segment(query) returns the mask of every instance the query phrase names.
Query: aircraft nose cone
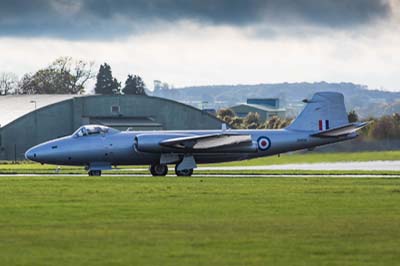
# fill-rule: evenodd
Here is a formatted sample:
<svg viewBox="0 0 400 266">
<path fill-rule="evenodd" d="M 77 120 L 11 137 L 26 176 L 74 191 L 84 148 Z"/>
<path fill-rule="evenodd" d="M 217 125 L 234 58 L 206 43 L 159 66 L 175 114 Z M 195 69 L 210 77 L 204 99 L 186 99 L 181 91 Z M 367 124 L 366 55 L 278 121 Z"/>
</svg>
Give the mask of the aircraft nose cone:
<svg viewBox="0 0 400 266">
<path fill-rule="evenodd" d="M 37 155 L 35 149 L 31 148 L 32 149 L 27 150 L 25 154 L 25 158 L 28 160 L 32 160 L 34 161 Z"/>
</svg>

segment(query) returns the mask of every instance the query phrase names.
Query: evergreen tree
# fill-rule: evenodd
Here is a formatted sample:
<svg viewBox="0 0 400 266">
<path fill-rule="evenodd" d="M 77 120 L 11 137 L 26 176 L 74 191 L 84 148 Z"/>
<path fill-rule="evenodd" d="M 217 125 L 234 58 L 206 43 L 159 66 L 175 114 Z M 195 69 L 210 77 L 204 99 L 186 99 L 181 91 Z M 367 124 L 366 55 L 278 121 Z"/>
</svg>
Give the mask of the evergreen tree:
<svg viewBox="0 0 400 266">
<path fill-rule="evenodd" d="M 348 119 L 350 123 L 355 122 L 357 122 L 359 120 L 358 115 L 355 110 L 353 110 L 349 112 L 348 115 Z"/>
<path fill-rule="evenodd" d="M 111 68 L 107 63 L 103 63 L 105 64 L 101 65 L 99 71 L 97 75 L 97 79 L 95 87 L 95 93 L 98 94 L 119 94 L 121 85 L 116 78 L 113 78 Z"/>
<path fill-rule="evenodd" d="M 145 89 L 145 85 L 143 81 L 140 76 L 136 75 L 128 75 L 128 77 L 125 83 L 125 86 L 122 91 L 123 91 L 124 94 L 135 95 L 146 95 Z"/>
</svg>

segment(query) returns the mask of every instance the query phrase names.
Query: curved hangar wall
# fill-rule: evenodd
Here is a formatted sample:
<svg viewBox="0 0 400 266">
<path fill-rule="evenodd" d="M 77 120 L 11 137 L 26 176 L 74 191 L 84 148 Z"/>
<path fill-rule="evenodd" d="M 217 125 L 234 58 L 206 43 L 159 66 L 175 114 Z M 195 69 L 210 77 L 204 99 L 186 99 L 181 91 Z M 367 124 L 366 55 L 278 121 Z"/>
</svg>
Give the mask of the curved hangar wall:
<svg viewBox="0 0 400 266">
<path fill-rule="evenodd" d="M 23 159 L 25 151 L 36 144 L 59 137 L 69 135 L 82 125 L 92 123 L 102 124 L 122 130 L 129 128 L 133 130 L 179 130 L 202 129 L 221 129 L 221 121 L 207 113 L 187 105 L 166 99 L 147 96 L 115 96 L 96 95 L 76 97 L 43 107 L 20 117 L 0 128 L 0 160 L 6 160 Z"/>
</svg>

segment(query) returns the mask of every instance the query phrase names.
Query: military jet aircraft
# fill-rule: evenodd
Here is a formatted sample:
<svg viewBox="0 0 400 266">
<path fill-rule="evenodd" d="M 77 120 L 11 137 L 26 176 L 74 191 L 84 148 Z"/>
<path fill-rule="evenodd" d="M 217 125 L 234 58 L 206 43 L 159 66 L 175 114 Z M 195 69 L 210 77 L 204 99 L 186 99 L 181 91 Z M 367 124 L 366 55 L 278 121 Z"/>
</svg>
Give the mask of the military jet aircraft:
<svg viewBox="0 0 400 266">
<path fill-rule="evenodd" d="M 175 164 L 175 172 L 177 176 L 191 176 L 198 163 L 216 163 L 241 160 L 273 155 L 303 149 L 311 149 L 317 146 L 348 140 L 357 137 L 357 130 L 363 127 L 368 123 L 349 123 L 345 108 L 343 95 L 336 92 L 318 92 L 309 100 L 304 100 L 306 106 L 297 118 L 286 128 L 277 130 L 240 130 L 228 129 L 223 126 L 221 130 L 169 131 L 121 131 L 100 125 L 86 125 L 81 127 L 70 136 L 60 138 L 40 144 L 29 149 L 25 155 L 27 159 L 42 163 L 61 165 L 77 165 L 85 166 L 89 175 L 100 176 L 102 170 L 112 169 L 112 166 L 123 165 L 150 165 L 150 171 L 153 176 L 165 176 L 168 171 L 167 164 Z"/>
</svg>

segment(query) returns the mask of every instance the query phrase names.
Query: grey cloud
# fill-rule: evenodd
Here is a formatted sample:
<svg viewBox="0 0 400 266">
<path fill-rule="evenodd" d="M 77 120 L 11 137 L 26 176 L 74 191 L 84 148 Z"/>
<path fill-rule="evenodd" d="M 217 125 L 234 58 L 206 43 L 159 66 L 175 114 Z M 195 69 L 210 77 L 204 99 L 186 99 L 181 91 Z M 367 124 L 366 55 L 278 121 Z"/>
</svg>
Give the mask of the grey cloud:
<svg viewBox="0 0 400 266">
<path fill-rule="evenodd" d="M 259 26 L 268 30 L 268 26 L 285 29 L 303 25 L 312 27 L 345 29 L 349 28 L 366 26 L 380 19 L 388 19 L 391 15 L 391 7 L 388 1 L 382 0 L 197 0 L 191 1 L 185 0 L 26 0 L 0 0 L 0 36 L 12 36 L 33 37 L 40 36 L 70 39 L 102 39 L 124 35 L 129 35 L 159 27 L 165 23 L 172 24 L 179 21 L 189 20 L 208 25 L 229 25 L 235 27 Z"/>
</svg>

